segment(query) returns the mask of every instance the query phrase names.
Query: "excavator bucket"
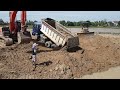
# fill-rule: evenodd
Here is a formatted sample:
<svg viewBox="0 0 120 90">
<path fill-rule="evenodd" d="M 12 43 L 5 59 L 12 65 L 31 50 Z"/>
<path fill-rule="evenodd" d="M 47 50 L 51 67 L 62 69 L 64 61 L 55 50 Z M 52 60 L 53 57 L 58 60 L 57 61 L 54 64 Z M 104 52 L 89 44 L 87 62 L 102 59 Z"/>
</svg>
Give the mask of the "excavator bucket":
<svg viewBox="0 0 120 90">
<path fill-rule="evenodd" d="M 29 43 L 30 43 L 30 42 L 32 39 L 30 32 L 26 31 L 24 32 L 18 32 L 17 37 L 18 35 L 18 44 Z"/>
</svg>

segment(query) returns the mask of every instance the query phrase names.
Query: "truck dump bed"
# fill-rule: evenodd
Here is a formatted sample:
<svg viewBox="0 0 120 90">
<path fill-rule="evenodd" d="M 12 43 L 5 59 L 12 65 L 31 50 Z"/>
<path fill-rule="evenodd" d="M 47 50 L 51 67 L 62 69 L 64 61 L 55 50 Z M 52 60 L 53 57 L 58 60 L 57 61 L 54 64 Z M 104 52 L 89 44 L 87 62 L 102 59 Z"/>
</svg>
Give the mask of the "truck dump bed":
<svg viewBox="0 0 120 90">
<path fill-rule="evenodd" d="M 46 19 L 42 19 L 42 23 L 41 32 L 45 34 L 45 36 L 47 36 L 50 40 L 56 44 L 56 45 L 60 46 L 64 47 L 63 46 L 67 45 L 67 48 L 71 48 L 75 47 L 79 45 L 79 40 L 78 36 L 74 35 L 65 27 L 59 23 L 52 19 L 50 20 Z"/>
</svg>

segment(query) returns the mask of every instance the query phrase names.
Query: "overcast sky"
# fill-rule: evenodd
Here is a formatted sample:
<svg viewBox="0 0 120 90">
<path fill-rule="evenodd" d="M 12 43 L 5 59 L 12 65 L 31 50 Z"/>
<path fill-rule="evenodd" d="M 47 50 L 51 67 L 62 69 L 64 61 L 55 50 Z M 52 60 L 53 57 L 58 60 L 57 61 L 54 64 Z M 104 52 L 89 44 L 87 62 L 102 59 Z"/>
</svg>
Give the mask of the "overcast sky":
<svg viewBox="0 0 120 90">
<path fill-rule="evenodd" d="M 120 11 L 27 11 L 27 20 L 35 20 L 39 21 L 43 18 L 52 18 L 58 21 L 62 20 L 71 21 L 77 21 L 86 20 L 95 21 L 107 19 L 105 20 L 110 21 L 120 21 Z M 0 19 L 3 19 L 5 21 L 9 21 L 9 11 L 0 11 Z M 17 17 L 18 21 L 20 18 L 20 12 L 18 12 Z"/>
</svg>

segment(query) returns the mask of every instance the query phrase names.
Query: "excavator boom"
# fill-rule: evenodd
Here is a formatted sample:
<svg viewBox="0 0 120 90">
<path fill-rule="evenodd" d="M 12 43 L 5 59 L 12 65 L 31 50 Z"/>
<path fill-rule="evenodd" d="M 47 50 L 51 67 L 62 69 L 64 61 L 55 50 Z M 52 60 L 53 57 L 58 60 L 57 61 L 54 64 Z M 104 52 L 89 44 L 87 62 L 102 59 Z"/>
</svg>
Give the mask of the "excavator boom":
<svg viewBox="0 0 120 90">
<path fill-rule="evenodd" d="M 17 12 L 18 11 L 10 11 L 9 13 L 10 21 L 9 26 L 10 32 L 16 32 L 14 31 L 15 29 L 15 20 Z"/>
<path fill-rule="evenodd" d="M 18 11 L 10 11 L 9 13 L 10 21 L 9 28 L 11 33 L 16 33 L 17 31 L 16 32 L 15 21 L 16 15 Z M 26 11 L 21 11 L 21 27 L 24 27 L 26 24 Z M 24 29 L 22 28 L 22 30 L 26 30 Z"/>
</svg>

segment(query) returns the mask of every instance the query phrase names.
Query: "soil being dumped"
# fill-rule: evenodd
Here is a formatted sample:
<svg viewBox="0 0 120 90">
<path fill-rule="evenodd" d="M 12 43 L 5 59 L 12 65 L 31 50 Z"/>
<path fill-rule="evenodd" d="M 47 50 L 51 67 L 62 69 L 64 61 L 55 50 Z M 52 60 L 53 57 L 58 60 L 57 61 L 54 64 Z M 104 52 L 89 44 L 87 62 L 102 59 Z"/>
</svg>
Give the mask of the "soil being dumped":
<svg viewBox="0 0 120 90">
<path fill-rule="evenodd" d="M 76 50 L 78 51 L 68 52 L 64 49 L 58 50 L 53 50 L 49 48 L 47 48 L 41 45 L 38 46 L 37 60 L 37 64 L 36 67 L 33 66 L 30 58 L 31 56 L 31 52 L 32 42 L 28 44 L 21 44 L 17 46 L 6 47 L 4 48 L 0 48 L 0 78 L 3 79 L 72 79 L 79 78 L 85 75 L 92 74 L 92 73 L 105 71 L 112 67 L 119 66 L 120 64 L 120 36 L 119 38 L 107 37 L 96 35 L 81 35 L 83 36 L 79 36 L 80 42 L 80 49 Z"/>
</svg>

